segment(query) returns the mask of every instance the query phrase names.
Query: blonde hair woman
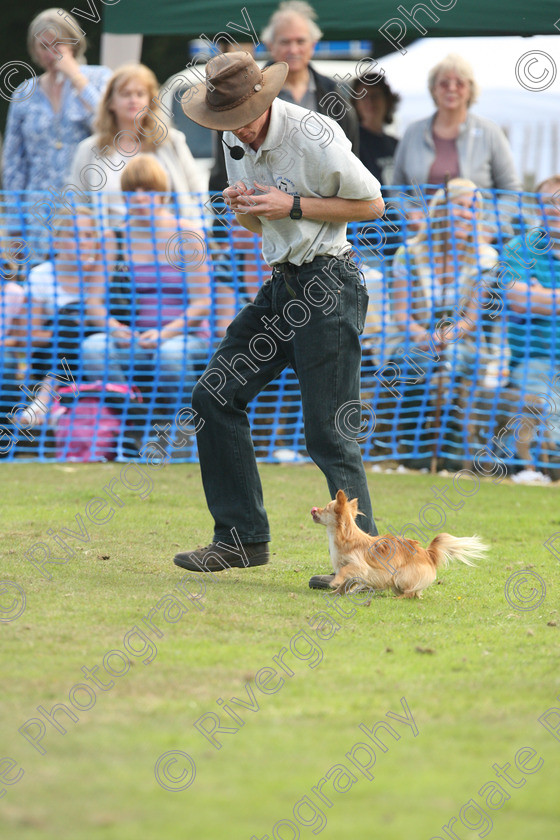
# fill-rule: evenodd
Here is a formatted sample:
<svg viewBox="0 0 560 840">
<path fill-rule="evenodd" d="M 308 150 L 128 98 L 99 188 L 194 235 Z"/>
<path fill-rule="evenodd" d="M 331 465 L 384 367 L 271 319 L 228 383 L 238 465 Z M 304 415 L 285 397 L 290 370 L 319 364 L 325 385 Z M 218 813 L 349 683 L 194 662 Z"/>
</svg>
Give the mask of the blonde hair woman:
<svg viewBox="0 0 560 840">
<path fill-rule="evenodd" d="M 494 248 L 480 240 L 480 225 L 482 213 L 482 198 L 473 181 L 458 178 L 452 180 L 432 197 L 429 207 L 429 215 L 414 238 L 397 250 L 392 265 L 392 288 L 393 310 L 398 333 L 398 343 L 409 349 L 411 344 L 427 348 L 431 341 L 441 349 L 454 344 L 472 350 L 478 319 L 479 302 L 474 290 L 480 283 L 481 274 L 491 269 L 499 257 Z M 445 318 L 453 320 L 455 332 L 451 334 L 435 327 Z"/>
<path fill-rule="evenodd" d="M 52 8 L 38 14 L 29 25 L 27 43 L 31 59 L 44 70 L 40 76 L 28 78 L 17 87 L 12 96 L 8 113 L 3 153 L 3 188 L 10 191 L 60 189 L 65 182 L 77 145 L 90 134 L 97 106 L 110 74 L 109 68 L 85 65 L 86 41 L 80 26 L 73 16 L 64 10 Z"/>
<path fill-rule="evenodd" d="M 70 180 L 77 188 L 104 194 L 104 206 L 112 209 L 114 215 L 122 219 L 124 208 L 120 180 L 125 164 L 139 154 L 149 152 L 155 156 L 167 174 L 170 190 L 178 194 L 180 215 L 192 218 L 200 217 L 198 205 L 201 193 L 206 189 L 204 178 L 188 147 L 183 133 L 167 125 L 157 102 L 159 87 L 154 73 L 143 64 L 126 64 L 116 70 L 109 81 L 99 107 L 95 124 L 95 134 L 79 144 L 73 161 Z"/>
<path fill-rule="evenodd" d="M 446 178 L 469 178 L 477 187 L 516 191 L 521 187 L 515 168 L 509 144 L 502 130 L 494 123 L 471 113 L 469 109 L 477 98 L 478 90 L 471 65 L 460 56 L 451 54 L 437 64 L 429 73 L 428 84 L 436 109 L 435 114 L 411 124 L 397 147 L 393 177 L 393 185 L 427 184 L 443 184 Z"/>
<path fill-rule="evenodd" d="M 394 328 L 386 338 L 384 358 L 399 368 L 401 401 L 384 406 L 382 394 L 378 401 L 378 412 L 389 415 L 394 437 L 394 445 L 410 467 L 429 467 L 429 456 L 433 455 L 436 438 L 450 424 L 447 434 L 457 435 L 457 421 L 449 418 L 463 398 L 465 382 L 478 379 L 489 358 L 483 330 L 483 308 L 486 285 L 482 278 L 497 263 L 498 253 L 481 239 L 482 219 L 482 198 L 475 184 L 468 179 L 452 179 L 445 188 L 437 191 L 430 202 L 428 218 L 424 220 L 417 235 L 397 250 L 392 264 L 391 298 Z M 440 426 L 440 412 L 446 406 L 444 422 Z"/>
</svg>

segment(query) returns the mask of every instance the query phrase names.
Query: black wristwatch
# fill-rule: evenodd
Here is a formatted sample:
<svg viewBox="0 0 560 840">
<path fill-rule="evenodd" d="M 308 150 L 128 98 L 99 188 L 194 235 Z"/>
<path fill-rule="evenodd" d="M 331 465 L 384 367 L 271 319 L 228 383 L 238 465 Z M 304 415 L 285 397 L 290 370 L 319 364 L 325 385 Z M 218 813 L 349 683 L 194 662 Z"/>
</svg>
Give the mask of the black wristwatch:
<svg viewBox="0 0 560 840">
<path fill-rule="evenodd" d="M 300 201 L 300 197 L 297 193 L 293 197 L 293 205 L 291 210 L 289 214 L 290 218 L 294 220 L 300 220 L 302 217 L 302 211 Z"/>
</svg>

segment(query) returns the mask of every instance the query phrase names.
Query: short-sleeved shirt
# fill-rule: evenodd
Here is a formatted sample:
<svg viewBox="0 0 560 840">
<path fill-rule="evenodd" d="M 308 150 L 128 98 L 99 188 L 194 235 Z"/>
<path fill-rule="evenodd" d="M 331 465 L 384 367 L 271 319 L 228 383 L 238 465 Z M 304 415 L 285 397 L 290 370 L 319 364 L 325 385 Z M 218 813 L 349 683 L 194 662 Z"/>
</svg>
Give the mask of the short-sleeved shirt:
<svg viewBox="0 0 560 840">
<path fill-rule="evenodd" d="M 526 358 L 559 358 L 560 342 L 560 329 L 557 311 L 550 315 L 525 315 L 509 310 L 508 315 L 508 341 L 511 352 L 511 363 L 512 369 Z M 554 256 L 552 250 L 543 252 L 547 242 L 545 238 L 538 244 L 543 253 L 537 253 L 529 249 L 523 237 L 519 236 L 511 240 L 505 247 L 502 263 L 506 263 L 511 269 L 521 277 L 522 282 L 530 284 L 531 278 L 535 278 L 542 287 L 557 290 L 558 296 L 557 308 L 560 301 L 560 260 Z M 516 253 L 526 264 L 534 261 L 534 265 L 524 269 L 516 258 Z"/>
<path fill-rule="evenodd" d="M 241 180 L 248 188 L 254 188 L 254 181 L 264 185 L 273 185 L 291 195 L 298 194 L 303 197 L 325 198 L 338 197 L 353 200 L 373 201 L 381 196 L 380 183 L 352 152 L 350 142 L 338 124 L 330 118 L 276 98 L 272 104 L 269 128 L 264 142 L 257 151 L 239 141 L 231 132 L 225 132 L 224 139 L 230 145 L 241 145 L 246 155 L 238 162 L 226 153 L 226 164 L 230 184 Z M 269 265 L 288 262 L 298 265 L 312 261 L 317 256 L 339 256 L 351 249 L 346 236 L 347 224 L 311 220 L 303 217 L 300 221 L 287 217 L 273 222 L 261 217 L 263 257 Z M 372 219 L 376 215 L 372 206 Z"/>
<path fill-rule="evenodd" d="M 57 277 L 55 267 L 52 262 L 48 261 L 35 266 L 30 272 L 27 282 L 24 286 L 26 293 L 30 298 L 43 304 L 48 317 L 53 317 L 56 312 L 63 307 L 80 301 L 79 291 L 70 293 L 65 290 Z"/>
<path fill-rule="evenodd" d="M 132 281 L 137 309 L 136 326 L 137 330 L 145 330 L 155 328 L 160 329 L 167 324 L 183 315 L 188 306 L 188 292 L 184 272 L 171 265 L 147 264 L 134 264 L 131 268 Z"/>
</svg>

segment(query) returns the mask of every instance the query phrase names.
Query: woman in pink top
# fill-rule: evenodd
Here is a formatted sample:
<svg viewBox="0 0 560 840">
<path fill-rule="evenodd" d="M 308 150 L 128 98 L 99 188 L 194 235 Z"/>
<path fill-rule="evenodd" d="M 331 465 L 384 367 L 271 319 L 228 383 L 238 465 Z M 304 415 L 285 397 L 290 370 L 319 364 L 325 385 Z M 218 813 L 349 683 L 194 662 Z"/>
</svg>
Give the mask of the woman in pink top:
<svg viewBox="0 0 560 840">
<path fill-rule="evenodd" d="M 154 381 L 159 403 L 186 402 L 194 385 L 195 366 L 208 358 L 209 342 L 205 331 L 210 311 L 210 281 L 203 230 L 171 214 L 165 205 L 168 181 L 165 171 L 153 155 L 141 154 L 132 159 L 123 169 L 121 184 L 128 201 L 128 212 L 125 227 L 108 238 L 108 264 L 117 266 L 112 279 L 119 278 L 121 310 L 107 301 L 105 281 L 92 291 L 88 303 L 88 320 L 101 330 L 86 339 L 83 345 L 84 371 L 86 378 L 131 384 Z"/>
<path fill-rule="evenodd" d="M 396 149 L 393 176 L 393 185 L 420 186 L 428 197 L 447 181 L 458 177 L 470 180 L 479 188 L 485 204 L 479 239 L 491 242 L 497 234 L 494 198 L 487 190 L 493 190 L 498 197 L 498 209 L 501 226 L 507 221 L 516 210 L 516 197 L 509 194 L 521 189 L 509 143 L 502 129 L 495 123 L 472 112 L 471 107 L 478 97 L 478 88 L 471 65 L 460 56 L 451 54 L 438 63 L 429 73 L 428 84 L 436 109 L 429 117 L 410 123 Z M 408 233 L 418 232 L 425 214 L 419 210 L 408 211 Z"/>
</svg>

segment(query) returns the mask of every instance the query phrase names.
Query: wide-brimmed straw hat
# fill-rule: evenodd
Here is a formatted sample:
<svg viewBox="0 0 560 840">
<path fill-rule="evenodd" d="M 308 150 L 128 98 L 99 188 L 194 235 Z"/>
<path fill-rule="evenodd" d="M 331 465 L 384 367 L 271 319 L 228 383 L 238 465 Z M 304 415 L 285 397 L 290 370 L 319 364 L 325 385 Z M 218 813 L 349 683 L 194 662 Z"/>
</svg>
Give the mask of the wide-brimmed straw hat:
<svg viewBox="0 0 560 840">
<path fill-rule="evenodd" d="M 288 63 L 278 62 L 261 70 L 248 52 L 236 51 L 215 56 L 206 65 L 206 81 L 187 89 L 182 99 L 182 108 L 187 117 L 205 127 L 222 130 L 236 130 L 252 122 L 265 112 L 282 88 L 288 72 Z"/>
</svg>

